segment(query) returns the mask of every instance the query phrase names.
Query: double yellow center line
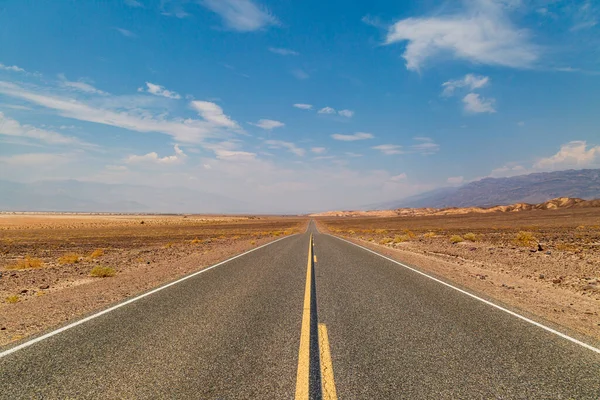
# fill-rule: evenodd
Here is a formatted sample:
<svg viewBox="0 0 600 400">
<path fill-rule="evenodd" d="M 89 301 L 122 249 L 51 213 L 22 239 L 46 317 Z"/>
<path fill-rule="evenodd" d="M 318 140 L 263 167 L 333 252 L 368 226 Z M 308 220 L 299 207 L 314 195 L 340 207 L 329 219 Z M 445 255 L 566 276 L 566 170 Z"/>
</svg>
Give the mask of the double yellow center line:
<svg viewBox="0 0 600 400">
<path fill-rule="evenodd" d="M 316 260 L 314 253 L 314 241 L 313 236 L 311 233 L 309 244 L 305 291 L 298 363 L 295 400 L 308 400 L 310 397 L 310 369 L 311 345 L 310 341 L 312 288 L 313 280 L 312 272 L 314 263 Z M 318 344 L 319 351 L 317 355 L 320 364 L 321 398 L 325 400 L 337 400 L 330 350 L 326 326 L 323 324 L 318 324 Z"/>
</svg>

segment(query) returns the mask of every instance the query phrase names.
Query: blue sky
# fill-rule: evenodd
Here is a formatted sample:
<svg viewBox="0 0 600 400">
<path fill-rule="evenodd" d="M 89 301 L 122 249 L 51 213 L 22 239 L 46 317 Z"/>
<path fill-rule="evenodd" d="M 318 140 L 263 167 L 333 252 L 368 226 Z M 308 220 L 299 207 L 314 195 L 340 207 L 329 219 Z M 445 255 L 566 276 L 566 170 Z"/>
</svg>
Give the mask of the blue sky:
<svg viewBox="0 0 600 400">
<path fill-rule="evenodd" d="M 258 211 L 305 211 L 352 207 L 393 200 L 438 187 L 461 184 L 487 176 L 496 177 L 572 168 L 600 167 L 600 4 L 594 1 L 542 0 L 382 1 L 169 0 L 55 1 L 28 2 L 7 0 L 0 7 L 0 179 L 22 182 L 53 179 L 148 185 L 169 188 L 186 187 L 248 201 Z"/>
</svg>

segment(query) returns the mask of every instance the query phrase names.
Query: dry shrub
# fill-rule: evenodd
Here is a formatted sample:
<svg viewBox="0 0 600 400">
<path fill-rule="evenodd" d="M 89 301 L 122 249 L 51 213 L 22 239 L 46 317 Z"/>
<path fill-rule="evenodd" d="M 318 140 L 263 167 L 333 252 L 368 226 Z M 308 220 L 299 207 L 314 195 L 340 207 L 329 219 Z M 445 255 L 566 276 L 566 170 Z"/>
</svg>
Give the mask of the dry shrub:
<svg viewBox="0 0 600 400">
<path fill-rule="evenodd" d="M 63 265 L 68 264 L 72 264 L 79 263 L 81 255 L 74 253 L 70 253 L 62 256 L 58 259 L 59 264 Z"/>
<path fill-rule="evenodd" d="M 459 243 L 464 241 L 463 237 L 462 237 L 458 235 L 454 235 L 450 238 L 450 242 L 454 244 Z"/>
<path fill-rule="evenodd" d="M 520 231 L 516 236 L 514 240 L 513 239 L 514 243 L 520 246 L 528 247 L 532 245 L 537 244 L 537 240 L 531 232 L 525 231 Z"/>
<path fill-rule="evenodd" d="M 11 270 L 16 270 L 31 269 L 40 268 L 43 266 L 43 262 L 39 259 L 37 258 L 33 258 L 29 256 L 26 256 L 23 260 L 19 260 L 17 263 L 7 266 L 6 269 Z"/>
<path fill-rule="evenodd" d="M 168 243 L 163 247 L 166 249 L 168 249 L 174 246 L 174 243 L 170 242 Z"/>
<path fill-rule="evenodd" d="M 385 229 L 375 229 L 375 233 L 378 234 L 382 234 L 384 235 L 388 233 L 389 232 Z"/>
<path fill-rule="evenodd" d="M 89 258 L 94 259 L 98 258 L 104 255 L 104 250 L 102 249 L 96 249 L 90 254 Z"/>
<path fill-rule="evenodd" d="M 18 295 L 11 295 L 6 298 L 6 303 L 12 304 L 16 303 L 20 301 L 20 299 Z"/>
<path fill-rule="evenodd" d="M 202 240 L 201 240 L 196 237 L 197 238 L 195 238 L 189 242 L 192 244 L 197 244 L 202 242 Z"/>
<path fill-rule="evenodd" d="M 405 235 L 395 236 L 394 240 L 392 241 L 395 243 L 401 243 L 409 241 L 412 237 L 410 235 L 406 234 Z"/>
<path fill-rule="evenodd" d="M 463 237 L 464 239 L 472 242 L 476 242 L 478 240 L 477 236 L 473 233 L 470 232 L 470 233 L 465 234 Z"/>
<path fill-rule="evenodd" d="M 256 241 L 254 240 L 253 240 L 249 243 L 252 245 L 256 245 Z"/>
<path fill-rule="evenodd" d="M 428 232 L 423 235 L 424 238 L 435 238 L 437 236 L 436 233 L 432 232 Z"/>
<path fill-rule="evenodd" d="M 406 236 L 410 239 L 412 239 L 416 237 L 416 234 L 409 230 L 410 229 L 406 229 L 403 231 L 405 235 Z"/>
<path fill-rule="evenodd" d="M 90 276 L 95 277 L 101 277 L 101 278 L 114 276 L 116 273 L 115 269 L 110 267 L 96 266 L 90 272 Z"/>
<path fill-rule="evenodd" d="M 385 238 L 381 239 L 379 242 L 379 244 L 385 245 L 390 243 L 394 240 L 388 237 Z"/>
</svg>

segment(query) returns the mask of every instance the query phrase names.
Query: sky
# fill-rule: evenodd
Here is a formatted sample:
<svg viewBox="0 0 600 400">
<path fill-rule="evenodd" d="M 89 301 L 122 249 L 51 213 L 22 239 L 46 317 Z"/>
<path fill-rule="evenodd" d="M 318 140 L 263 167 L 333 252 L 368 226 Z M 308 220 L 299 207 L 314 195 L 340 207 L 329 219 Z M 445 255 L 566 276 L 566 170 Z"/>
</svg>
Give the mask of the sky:
<svg viewBox="0 0 600 400">
<path fill-rule="evenodd" d="M 7 0 L 0 3 L 0 180 L 23 182 L 72 179 L 82 181 L 160 187 L 176 196 L 180 187 L 246 201 L 255 212 L 310 211 L 350 208 L 395 200 L 440 187 L 461 185 L 477 179 L 574 168 L 600 168 L 600 2 L 588 0 L 489 0 L 417 1 L 377 0 L 352 2 L 337 0 L 116 0 L 112 1 L 42 0 L 34 2 Z"/>
</svg>

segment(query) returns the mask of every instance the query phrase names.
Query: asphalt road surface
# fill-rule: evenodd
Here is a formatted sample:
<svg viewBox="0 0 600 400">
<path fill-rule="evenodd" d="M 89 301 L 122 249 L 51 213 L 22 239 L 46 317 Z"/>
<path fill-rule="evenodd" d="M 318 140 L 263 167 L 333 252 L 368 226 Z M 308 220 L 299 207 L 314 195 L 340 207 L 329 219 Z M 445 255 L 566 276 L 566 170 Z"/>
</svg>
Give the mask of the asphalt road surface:
<svg viewBox="0 0 600 400">
<path fill-rule="evenodd" d="M 362 399 L 600 399 L 600 354 L 342 240 L 316 232 L 312 224 L 307 233 L 285 238 L 11 353 L 0 353 L 0 399 L 132 398 L 181 399 L 291 399 L 295 398 Z"/>
</svg>

